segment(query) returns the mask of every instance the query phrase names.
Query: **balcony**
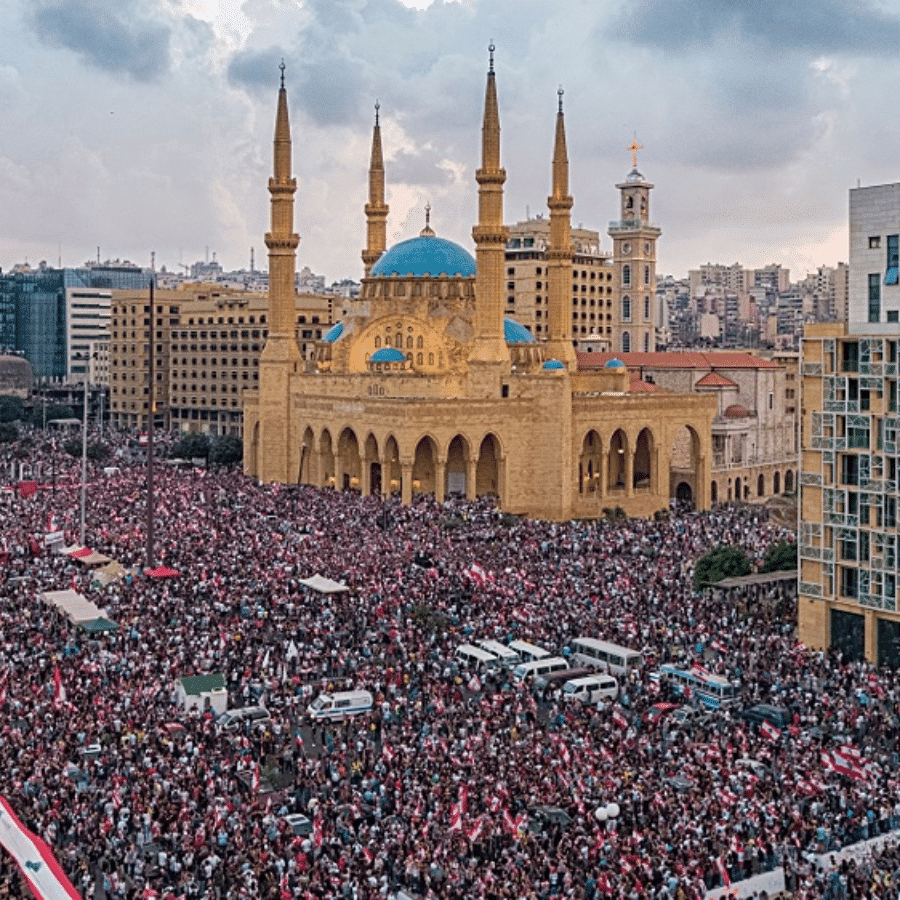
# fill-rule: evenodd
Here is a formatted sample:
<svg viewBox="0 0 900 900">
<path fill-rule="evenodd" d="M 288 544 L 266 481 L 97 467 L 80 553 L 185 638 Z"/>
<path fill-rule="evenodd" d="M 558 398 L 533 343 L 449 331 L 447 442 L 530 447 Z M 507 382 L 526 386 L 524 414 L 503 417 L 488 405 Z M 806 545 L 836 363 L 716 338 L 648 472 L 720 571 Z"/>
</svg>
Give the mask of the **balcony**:
<svg viewBox="0 0 900 900">
<path fill-rule="evenodd" d="M 623 231 L 646 230 L 660 232 L 660 228 L 657 224 L 648 222 L 643 222 L 639 219 L 630 219 L 626 220 L 610 220 L 608 230 L 610 234 Z"/>
</svg>

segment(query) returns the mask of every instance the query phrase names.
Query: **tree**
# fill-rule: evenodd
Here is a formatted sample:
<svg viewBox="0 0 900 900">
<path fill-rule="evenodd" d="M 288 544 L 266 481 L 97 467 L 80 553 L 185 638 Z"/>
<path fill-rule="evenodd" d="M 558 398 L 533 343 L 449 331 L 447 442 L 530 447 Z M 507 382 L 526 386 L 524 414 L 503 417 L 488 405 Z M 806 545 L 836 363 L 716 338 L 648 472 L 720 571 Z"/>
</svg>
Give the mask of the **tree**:
<svg viewBox="0 0 900 900">
<path fill-rule="evenodd" d="M 196 433 L 183 434 L 178 441 L 172 446 L 171 455 L 174 458 L 181 458 L 190 460 L 197 458 L 207 458 L 210 452 L 210 440 L 208 435 Z"/>
<path fill-rule="evenodd" d="M 796 570 L 798 566 L 797 546 L 795 542 L 784 540 L 771 545 L 767 550 L 759 571 L 765 573 L 789 570 Z"/>
<path fill-rule="evenodd" d="M 243 456 L 243 444 L 239 437 L 232 435 L 224 435 L 214 439 L 210 444 L 209 459 L 211 463 L 224 466 L 241 464 Z"/>
<path fill-rule="evenodd" d="M 45 408 L 43 403 L 35 402 L 31 414 L 31 423 L 37 427 L 42 427 L 45 422 L 49 422 L 55 419 L 69 419 L 78 418 L 74 413 L 73 409 L 69 406 L 56 403 L 47 403 Z"/>
<path fill-rule="evenodd" d="M 0 423 L 6 423 L 20 421 L 24 418 L 24 405 L 20 398 L 13 396 L 0 396 Z"/>
<path fill-rule="evenodd" d="M 98 442 L 89 442 L 86 449 L 87 458 L 95 462 L 101 462 L 107 459 L 110 454 L 110 448 L 105 444 Z M 77 458 L 81 458 L 83 451 L 83 446 L 82 439 L 73 437 L 65 441 L 62 448 L 71 456 Z"/>
<path fill-rule="evenodd" d="M 694 589 L 698 590 L 710 583 L 716 583 L 726 578 L 743 576 L 749 574 L 751 570 L 750 562 L 744 550 L 738 547 L 726 545 L 714 549 L 699 558 L 696 564 L 694 574 Z"/>
<path fill-rule="evenodd" d="M 0 422 L 0 443 L 14 443 L 18 438 L 18 429 L 15 423 L 11 422 Z"/>
</svg>

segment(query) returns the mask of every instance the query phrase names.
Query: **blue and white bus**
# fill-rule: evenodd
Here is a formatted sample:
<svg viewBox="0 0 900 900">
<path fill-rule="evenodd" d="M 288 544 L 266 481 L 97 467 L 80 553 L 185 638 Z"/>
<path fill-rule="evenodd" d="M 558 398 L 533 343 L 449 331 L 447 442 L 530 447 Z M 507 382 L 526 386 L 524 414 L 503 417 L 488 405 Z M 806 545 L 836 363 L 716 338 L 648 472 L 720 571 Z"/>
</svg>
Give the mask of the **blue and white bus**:
<svg viewBox="0 0 900 900">
<path fill-rule="evenodd" d="M 686 670 L 670 664 L 663 664 L 659 670 L 661 686 L 669 684 L 676 696 L 686 699 L 695 699 L 710 709 L 732 706 L 739 701 L 738 688 L 725 678 L 696 667 Z"/>
</svg>

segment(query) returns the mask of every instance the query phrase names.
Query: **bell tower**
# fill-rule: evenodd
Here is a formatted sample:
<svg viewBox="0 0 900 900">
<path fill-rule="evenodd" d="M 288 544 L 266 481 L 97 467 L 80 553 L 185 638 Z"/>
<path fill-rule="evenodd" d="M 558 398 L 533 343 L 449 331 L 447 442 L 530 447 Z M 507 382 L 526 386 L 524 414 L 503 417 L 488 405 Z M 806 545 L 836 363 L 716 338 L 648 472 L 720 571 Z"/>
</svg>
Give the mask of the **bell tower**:
<svg viewBox="0 0 900 900">
<path fill-rule="evenodd" d="M 608 232 L 613 241 L 613 259 L 614 271 L 612 352 L 655 352 L 657 320 L 655 296 L 656 290 L 656 243 L 662 229 L 651 223 L 649 214 L 650 192 L 654 186 L 646 180 L 637 167 L 637 152 L 643 148 L 635 138 L 628 148 L 632 156 L 632 168 L 625 181 L 616 185 L 620 192 L 620 219 L 610 224 Z"/>
</svg>

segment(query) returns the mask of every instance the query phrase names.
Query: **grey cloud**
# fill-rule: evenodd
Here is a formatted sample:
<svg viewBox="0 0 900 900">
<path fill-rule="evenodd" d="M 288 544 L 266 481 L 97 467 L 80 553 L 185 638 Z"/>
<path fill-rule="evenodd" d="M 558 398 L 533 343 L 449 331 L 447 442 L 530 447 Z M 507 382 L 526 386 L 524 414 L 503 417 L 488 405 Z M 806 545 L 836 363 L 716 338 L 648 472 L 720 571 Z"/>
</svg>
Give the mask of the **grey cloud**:
<svg viewBox="0 0 900 900">
<path fill-rule="evenodd" d="M 40 0 L 31 9 L 27 17 L 28 25 L 38 38 L 49 45 L 66 48 L 76 53 L 87 63 L 110 73 L 124 73 L 139 81 L 152 81 L 169 70 L 171 30 L 164 25 L 139 19 L 132 3 L 98 2 L 94 0 Z"/>
<path fill-rule="evenodd" d="M 241 52 L 232 57 L 227 70 L 227 77 L 232 84 L 245 87 L 253 91 L 271 91 L 278 86 L 279 78 L 278 66 L 282 60 L 290 56 L 283 48 L 274 47 L 263 50 L 249 50 Z"/>
<path fill-rule="evenodd" d="M 628 3 L 609 25 L 608 35 L 639 45 L 649 44 L 665 51 L 676 51 L 689 47 L 705 47 L 714 39 L 727 41 L 751 41 L 763 46 L 817 54 L 828 53 L 851 55 L 894 54 L 900 41 L 900 16 L 883 11 L 870 0 L 708 0 L 648 0 L 641 4 Z"/>
<path fill-rule="evenodd" d="M 441 165 L 444 156 L 432 148 L 425 148 L 413 152 L 401 151 L 392 159 L 386 163 L 386 178 L 390 184 L 401 183 L 429 187 L 443 187 L 453 182 L 452 172 Z"/>
</svg>

